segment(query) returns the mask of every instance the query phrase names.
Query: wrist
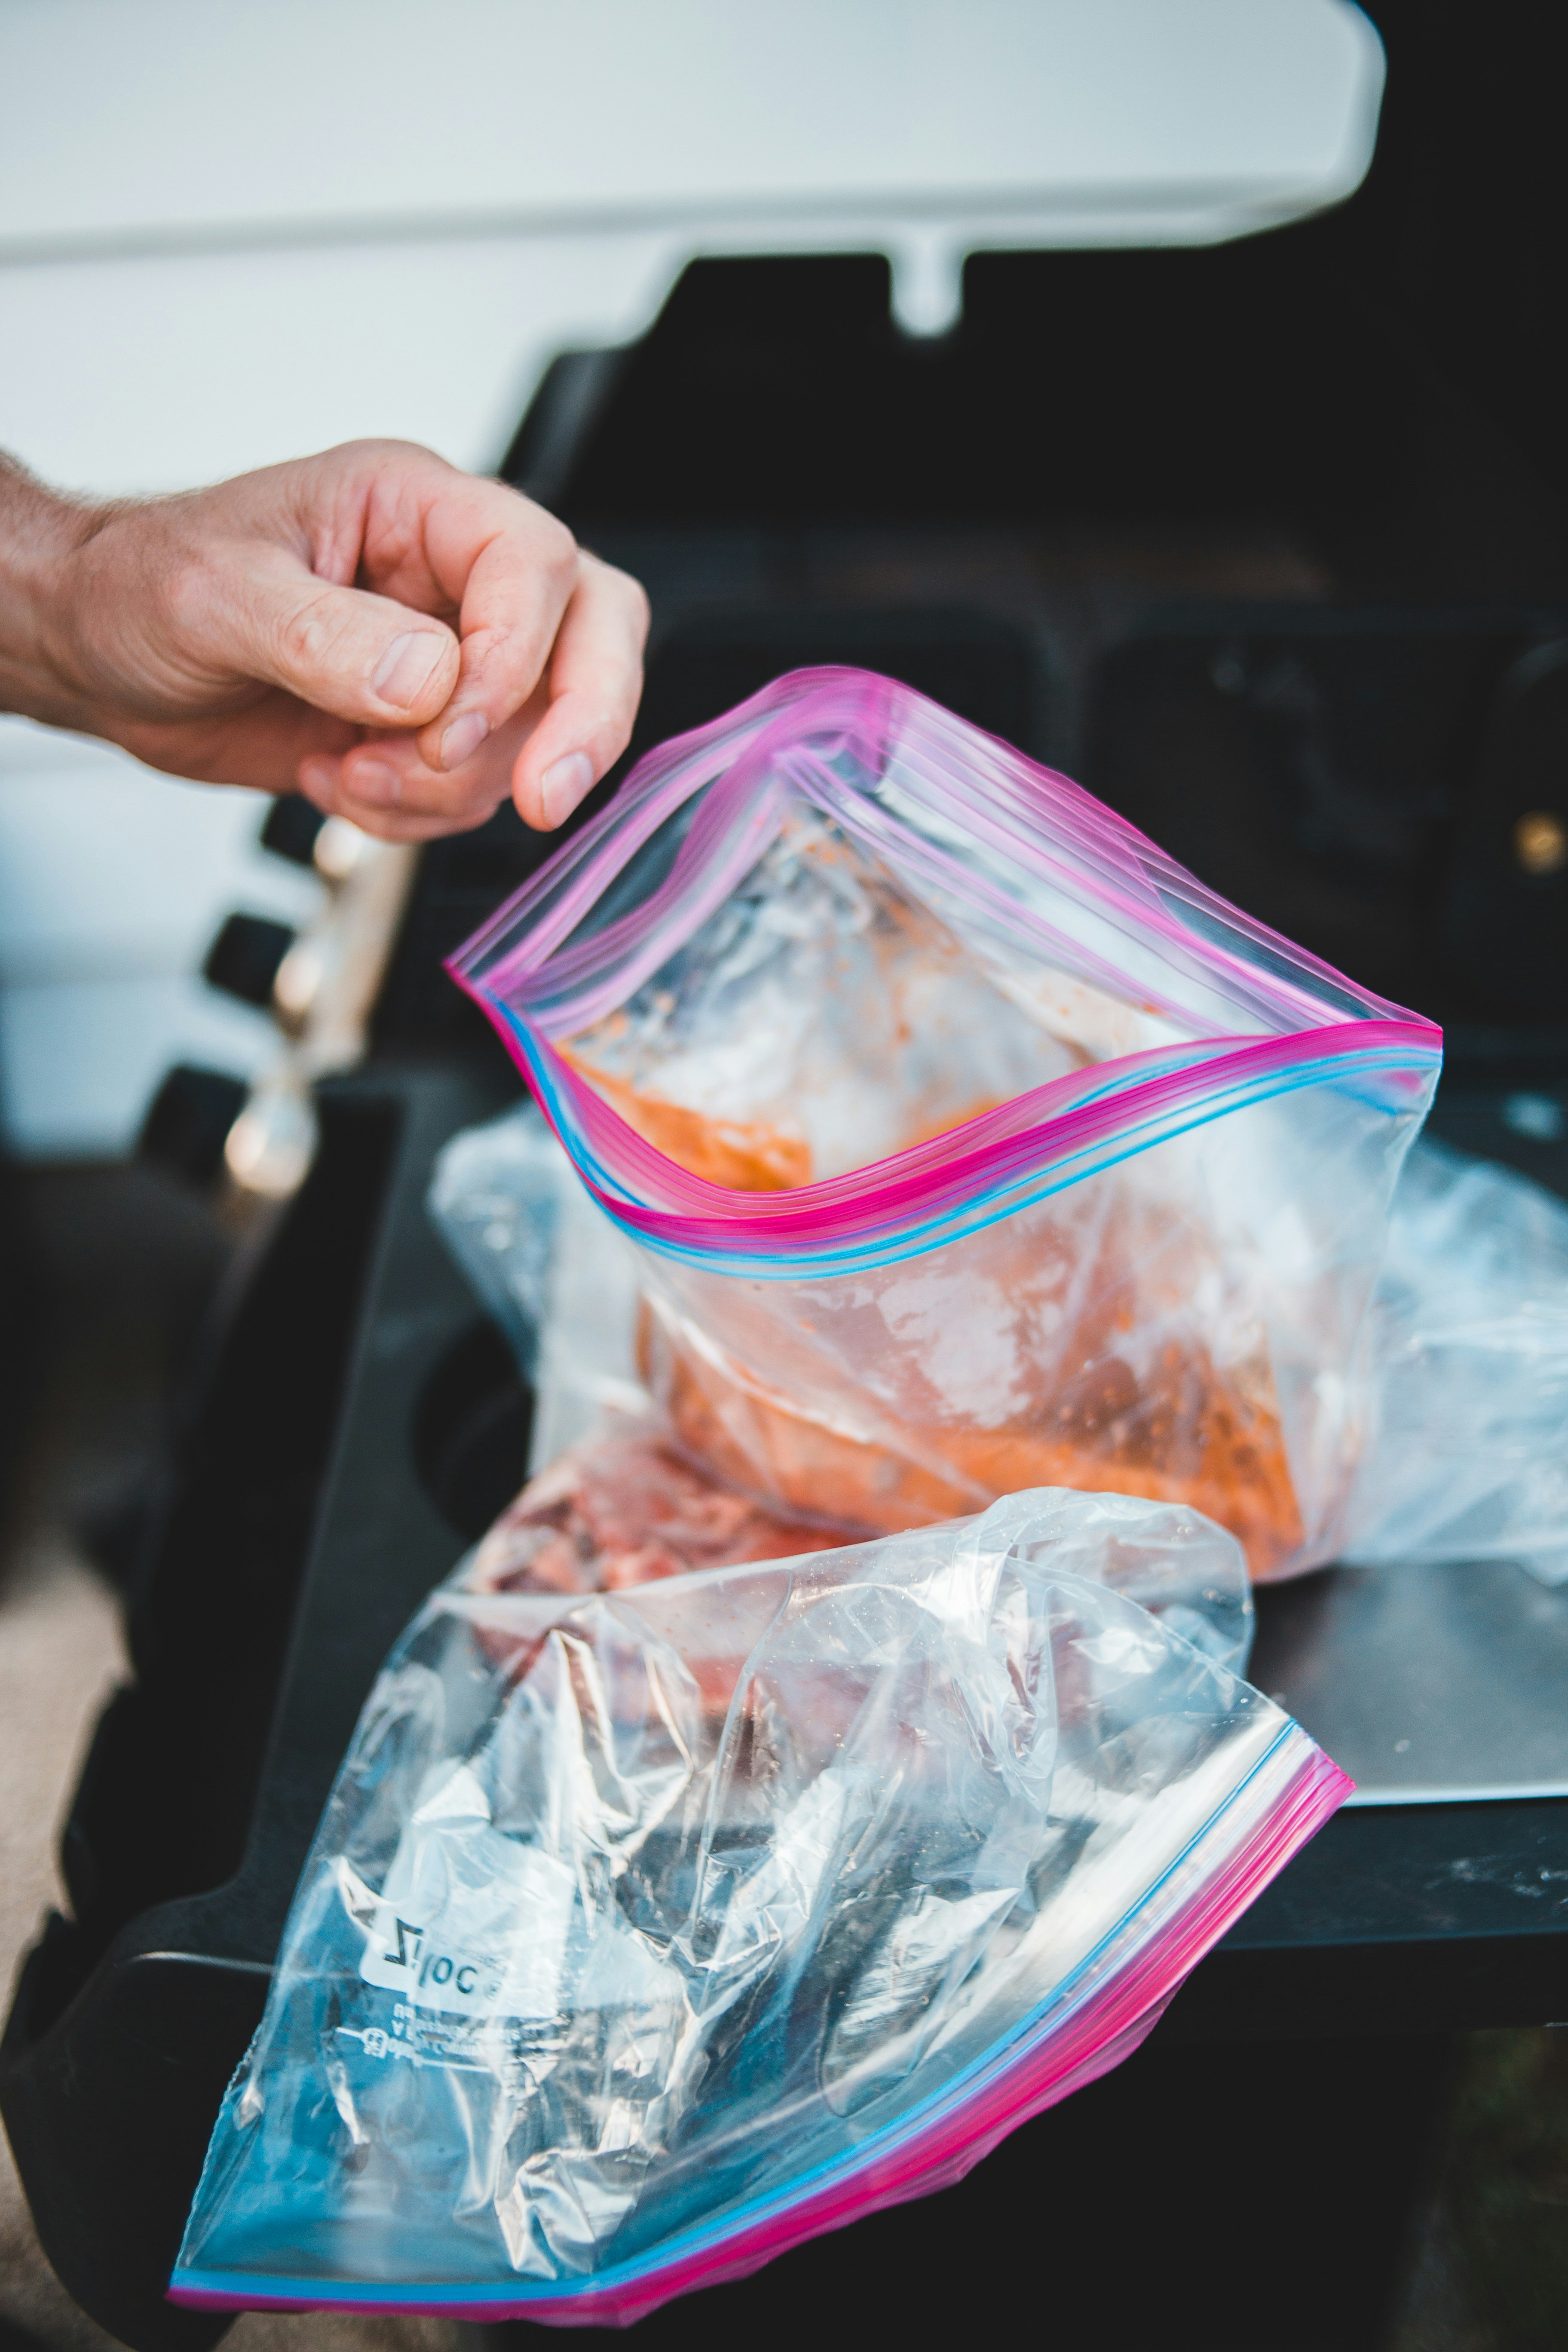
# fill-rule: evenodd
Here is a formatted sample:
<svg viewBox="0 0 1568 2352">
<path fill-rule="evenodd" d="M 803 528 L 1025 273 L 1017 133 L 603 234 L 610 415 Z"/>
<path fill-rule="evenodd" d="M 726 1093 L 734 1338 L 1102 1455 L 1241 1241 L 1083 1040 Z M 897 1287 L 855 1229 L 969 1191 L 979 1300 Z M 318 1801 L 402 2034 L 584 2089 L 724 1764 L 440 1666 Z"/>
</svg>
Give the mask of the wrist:
<svg viewBox="0 0 1568 2352">
<path fill-rule="evenodd" d="M 71 558 L 95 527 L 94 509 L 54 494 L 0 452 L 0 709 L 56 725 L 79 728 L 86 725 L 86 696 L 72 676 L 65 586 Z"/>
</svg>

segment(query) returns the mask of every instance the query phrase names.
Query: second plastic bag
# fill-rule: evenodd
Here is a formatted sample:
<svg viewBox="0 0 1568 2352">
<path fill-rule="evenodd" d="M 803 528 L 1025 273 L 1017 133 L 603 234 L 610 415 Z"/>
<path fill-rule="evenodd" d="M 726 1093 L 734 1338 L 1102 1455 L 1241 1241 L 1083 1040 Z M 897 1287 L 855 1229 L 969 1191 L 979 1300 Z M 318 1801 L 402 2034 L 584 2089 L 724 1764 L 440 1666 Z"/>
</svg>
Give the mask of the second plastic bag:
<svg viewBox="0 0 1568 2352">
<path fill-rule="evenodd" d="M 1394 1198 L 1383 1265 L 1372 1300 L 1363 1391 L 1364 1440 L 1344 1517 L 1342 1558 L 1360 1566 L 1508 1558 L 1547 1584 L 1568 1582 L 1568 1206 L 1526 1177 L 1423 1139 L 1407 1157 Z M 549 1465 L 499 1523 L 490 1541 L 541 1581 L 572 1589 L 714 1563 L 724 1542 L 727 1559 L 763 1557 L 836 1538 L 828 1530 L 810 1535 L 715 1477 L 670 1438 L 636 1380 L 629 1339 L 637 1317 L 637 1256 L 617 1229 L 596 1209 L 534 1106 L 529 1103 L 454 1139 L 439 1160 L 431 1209 L 494 1316 L 514 1333 L 536 1386 L 534 1466 Z"/>
<path fill-rule="evenodd" d="M 588 1188 L 639 1249 L 646 1291 L 640 1363 L 681 1444 L 722 1477 L 786 1510 L 874 1532 L 933 1522 L 1026 1487 L 1059 1484 L 1191 1503 L 1237 1533 L 1258 1578 L 1293 1572 L 1334 1557 L 1368 1419 L 1361 1380 L 1365 1317 L 1399 1166 L 1436 1086 L 1440 1034 L 1235 912 L 1090 797 L 903 688 L 858 672 L 802 672 L 645 761 L 608 810 L 562 849 L 468 946 L 453 967 L 502 1030 Z"/>
<path fill-rule="evenodd" d="M 395 2309 L 586 2324 L 629 2321 L 673 2294 L 748 2271 L 805 2237 L 955 2179 L 1017 2124 L 1114 2065 L 1148 2032 L 1182 1978 L 1347 1792 L 1347 1780 L 1274 1704 L 1237 1677 L 1251 1620 L 1245 1566 L 1235 1540 L 1189 1511 L 1109 1496 L 1019 1495 L 977 1519 L 837 1550 L 576 1598 L 513 1591 L 488 1547 L 416 1618 L 369 1699 L 292 1907 L 262 2025 L 220 2116 L 173 2283 L 174 2299 L 197 2305 Z"/>
<path fill-rule="evenodd" d="M 1402 1178 L 1371 1325 L 1376 1418 L 1348 1509 L 1344 1558 L 1359 1565 L 1508 1558 L 1547 1584 L 1568 1583 L 1568 1206 L 1522 1175 L 1424 1140 L 1412 1154 Z"/>
</svg>

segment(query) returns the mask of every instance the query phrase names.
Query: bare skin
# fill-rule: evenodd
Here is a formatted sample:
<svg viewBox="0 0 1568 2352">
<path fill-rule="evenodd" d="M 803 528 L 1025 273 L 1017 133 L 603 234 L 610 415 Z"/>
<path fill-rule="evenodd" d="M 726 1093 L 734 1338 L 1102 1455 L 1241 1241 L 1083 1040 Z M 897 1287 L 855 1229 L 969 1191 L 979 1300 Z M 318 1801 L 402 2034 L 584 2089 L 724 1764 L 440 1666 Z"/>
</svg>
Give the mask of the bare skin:
<svg viewBox="0 0 1568 2352">
<path fill-rule="evenodd" d="M 58 497 L 0 456 L 0 709 L 115 742 L 147 764 L 185 778 L 294 793 L 384 838 L 417 842 L 479 824 L 510 795 L 530 825 L 556 827 L 626 748 L 640 693 L 648 605 L 637 583 L 579 548 L 563 524 L 512 489 L 461 472 L 414 444 L 365 440 L 174 498 L 96 504 Z"/>
</svg>

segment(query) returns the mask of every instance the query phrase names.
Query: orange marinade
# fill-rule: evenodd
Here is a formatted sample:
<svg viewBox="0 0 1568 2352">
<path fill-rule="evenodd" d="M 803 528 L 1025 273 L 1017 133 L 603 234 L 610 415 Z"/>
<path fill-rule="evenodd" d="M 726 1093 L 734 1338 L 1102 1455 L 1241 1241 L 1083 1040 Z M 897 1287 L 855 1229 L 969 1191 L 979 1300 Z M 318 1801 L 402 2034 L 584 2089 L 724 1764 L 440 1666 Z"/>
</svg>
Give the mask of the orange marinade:
<svg viewBox="0 0 1568 2352">
<path fill-rule="evenodd" d="M 944 1420 L 939 1425 L 878 1415 L 879 1436 L 858 1437 L 780 1392 L 752 1362 L 727 1371 L 712 1354 L 684 1347 L 668 1318 L 645 1309 L 638 1340 L 643 1373 L 668 1413 L 681 1447 L 729 1482 L 762 1494 L 782 1509 L 871 1533 L 888 1533 L 982 1508 L 997 1496 L 1040 1485 L 1105 1490 L 1190 1505 L 1231 1530 L 1243 1544 L 1254 1580 L 1267 1580 L 1301 1547 L 1303 1531 L 1267 1360 L 1221 1371 L 1201 1341 L 1163 1342 L 1140 1371 L 1130 1360 L 1139 1297 L 1131 1277 L 1108 1269 L 1058 1360 L 1082 1367 L 994 1427 Z M 809 1148 L 766 1127 L 713 1120 L 584 1068 L 584 1075 L 637 1131 L 687 1171 L 731 1190 L 787 1190 L 810 1181 Z M 912 1132 L 908 1144 L 927 1140 L 963 1121 L 951 1118 Z"/>
</svg>

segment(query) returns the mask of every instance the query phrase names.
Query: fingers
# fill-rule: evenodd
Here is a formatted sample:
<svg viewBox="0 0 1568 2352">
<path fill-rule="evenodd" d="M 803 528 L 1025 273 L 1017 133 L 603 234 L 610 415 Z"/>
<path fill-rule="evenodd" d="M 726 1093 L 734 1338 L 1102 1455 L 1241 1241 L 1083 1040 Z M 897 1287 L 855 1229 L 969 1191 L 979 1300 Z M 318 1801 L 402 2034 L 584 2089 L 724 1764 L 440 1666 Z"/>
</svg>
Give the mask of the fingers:
<svg viewBox="0 0 1568 2352">
<path fill-rule="evenodd" d="M 429 816 L 395 807 L 368 804 L 341 788 L 335 761 L 314 759 L 301 764 L 298 790 L 325 814 L 342 816 L 363 831 L 383 840 L 420 844 L 438 839 L 484 820 L 485 810 L 458 824 L 445 815 Z"/>
<path fill-rule="evenodd" d="M 577 583 L 563 619 L 550 662 L 545 709 L 528 735 L 512 771 L 511 791 L 520 814 L 536 830 L 558 827 L 625 750 L 632 730 L 642 687 L 642 656 L 648 627 L 648 603 L 638 583 L 585 552 L 579 557 Z"/>
<path fill-rule="evenodd" d="M 553 715 L 542 754 L 522 772 L 523 800 L 534 824 L 557 825 L 625 748 L 639 695 L 647 604 L 637 583 L 577 549 L 569 530 L 546 511 L 502 484 L 458 473 L 427 452 L 393 447 L 374 452 L 359 554 L 359 575 L 393 593 L 384 598 L 344 586 L 338 551 L 318 538 L 309 601 L 300 606 L 298 581 L 275 585 L 275 626 L 301 680 L 310 666 L 363 680 L 369 660 L 374 706 L 363 706 L 342 688 L 336 701 L 305 682 L 293 688 L 321 707 L 377 727 L 414 725 L 418 768 L 400 760 L 370 784 L 384 797 L 424 791 L 434 775 L 493 776 L 468 765 L 536 698 L 546 677 Z M 435 798 L 423 813 L 473 823 L 464 793 L 448 803 Z M 457 641 L 435 614 L 456 612 Z"/>
<path fill-rule="evenodd" d="M 335 758 L 311 757 L 300 769 L 300 786 L 316 803 L 389 838 L 427 838 L 482 824 L 510 793 L 526 822 L 543 831 L 558 826 L 619 756 L 630 736 L 642 683 L 641 656 L 648 620 L 646 596 L 634 581 L 590 555 L 578 557 L 578 578 L 550 656 L 547 681 L 464 761 L 447 772 L 431 768 L 420 755 L 426 735 L 379 736 Z"/>
<path fill-rule="evenodd" d="M 419 724 L 445 707 L 458 680 L 461 657 L 456 636 L 441 620 L 388 598 L 321 579 L 288 551 L 277 548 L 251 563 L 227 596 L 214 596 L 195 583 L 205 599 L 201 621 L 214 643 L 212 652 L 240 673 L 282 688 L 303 702 L 339 719 L 374 727 L 404 728 Z"/>
<path fill-rule="evenodd" d="M 449 698 L 421 730 L 418 750 L 427 768 L 440 772 L 458 767 L 531 698 L 544 674 L 563 616 L 579 583 L 580 557 L 570 531 L 545 510 L 501 484 L 450 473 L 436 495 L 427 496 L 423 517 L 424 551 L 435 583 L 458 610 L 461 666 Z"/>
<path fill-rule="evenodd" d="M 538 711 L 527 708 L 485 740 L 477 753 L 452 772 L 431 771 L 421 759 L 414 735 L 377 736 L 334 758 L 317 753 L 300 762 L 299 788 L 319 806 L 347 817 L 365 830 L 392 839 L 430 838 L 481 824 L 510 795 L 513 764 L 525 735 L 535 722 Z"/>
</svg>

